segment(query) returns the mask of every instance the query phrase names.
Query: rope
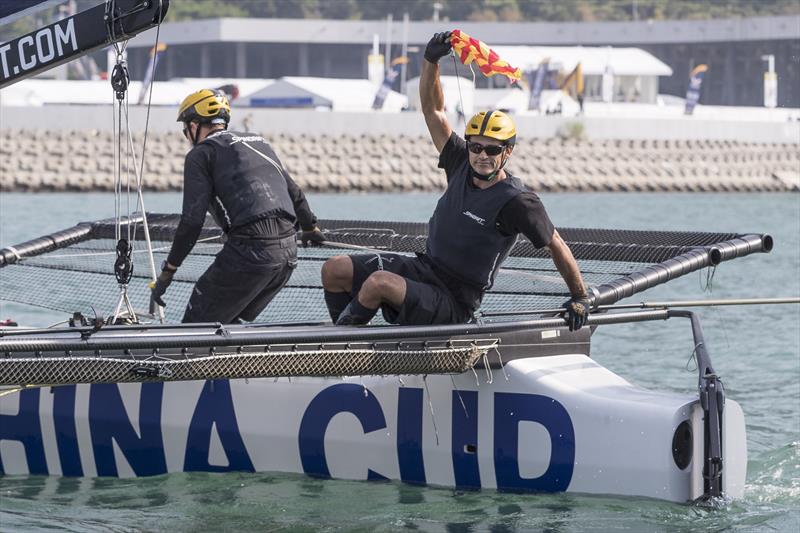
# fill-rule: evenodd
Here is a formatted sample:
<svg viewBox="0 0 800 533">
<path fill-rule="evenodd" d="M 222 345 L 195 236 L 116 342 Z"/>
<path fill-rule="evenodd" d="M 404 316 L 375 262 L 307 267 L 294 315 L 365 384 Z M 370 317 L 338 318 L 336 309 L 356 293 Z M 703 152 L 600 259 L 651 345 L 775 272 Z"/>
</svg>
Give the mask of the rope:
<svg viewBox="0 0 800 533">
<path fill-rule="evenodd" d="M 121 45 L 114 43 L 116 54 L 116 63 L 111 74 L 111 84 L 114 95 L 115 122 L 113 124 L 113 134 L 116 140 L 114 175 L 115 213 L 115 234 L 117 238 L 116 253 L 117 258 L 114 264 L 114 272 L 119 287 L 120 293 L 111 323 L 116 322 L 119 317 L 123 304 L 129 312 L 133 309 L 128 299 L 127 287 L 133 272 L 131 237 L 131 225 L 126 223 L 125 232 L 125 238 L 122 237 L 122 179 L 123 171 L 122 167 L 123 153 L 123 113 L 128 126 L 128 91 L 129 77 L 123 54 L 127 43 Z M 126 166 L 125 170 L 126 180 L 126 212 L 127 220 L 131 219 L 130 194 L 130 172 L 132 153 L 130 146 L 130 137 L 125 147 Z M 111 7 L 111 16 L 109 20 L 109 32 L 115 37 L 114 21 L 113 17 L 115 2 L 106 5 Z"/>
<path fill-rule="evenodd" d="M 120 297 L 112 320 L 117 321 L 123 302 L 130 316 L 136 322 L 136 315 L 128 297 L 127 287 L 132 275 L 134 247 L 137 223 L 125 223 L 126 239 L 122 239 L 122 135 L 127 134 L 126 153 L 126 200 L 127 222 L 132 219 L 131 196 L 131 168 L 135 176 L 137 199 L 141 213 L 151 277 L 155 281 L 156 273 L 154 256 L 142 191 L 153 87 L 157 65 L 155 59 L 152 66 L 143 142 L 142 147 L 141 162 L 137 161 L 130 124 L 128 89 L 129 77 L 125 63 L 124 54 L 128 44 L 127 40 L 121 43 L 117 42 L 115 22 L 116 0 L 106 0 L 106 14 L 108 21 L 108 32 L 114 42 L 113 46 L 116 53 L 116 62 L 110 79 L 115 96 L 112 130 L 118 144 L 114 154 L 115 234 L 117 241 L 117 259 L 115 263 L 115 272 L 120 288 Z M 158 19 L 154 50 L 156 54 L 160 33 L 161 19 Z M 158 307 L 158 316 L 162 324 L 164 319 L 163 309 Z M 159 0 L 159 13 L 161 13 L 162 0 Z M 123 130 L 123 113 L 125 125 Z"/>
<path fill-rule="evenodd" d="M 155 283 L 157 276 L 152 245 L 142 191 L 144 179 L 144 164 L 146 157 L 146 153 L 153 88 L 155 84 L 155 78 L 157 63 L 154 56 L 151 73 L 149 89 L 148 101 L 146 109 L 146 117 L 143 142 L 141 163 L 137 177 L 138 198 L 142 217 L 142 221 L 152 280 Z M 160 26 L 163 19 L 159 19 L 155 39 L 154 50 L 154 54 L 158 54 L 158 44 L 160 36 Z M 164 312 L 162 307 L 157 305 L 156 308 L 160 322 L 164 323 Z M 159 0 L 159 12 L 161 14 L 162 0 Z M 129 127 L 129 136 L 132 137 Z M 134 236 L 135 234 L 135 223 L 134 225 Z"/>
<path fill-rule="evenodd" d="M 460 82 L 460 77 L 458 74 L 458 62 L 452 49 L 451 48 L 450 54 L 453 60 L 456 77 L 457 86 L 459 95 L 460 107 L 460 118 L 466 127 L 466 111 L 464 105 Z M 469 68 L 472 74 L 472 79 L 473 91 L 475 86 L 475 73 L 473 69 L 472 64 L 470 64 Z"/>
</svg>

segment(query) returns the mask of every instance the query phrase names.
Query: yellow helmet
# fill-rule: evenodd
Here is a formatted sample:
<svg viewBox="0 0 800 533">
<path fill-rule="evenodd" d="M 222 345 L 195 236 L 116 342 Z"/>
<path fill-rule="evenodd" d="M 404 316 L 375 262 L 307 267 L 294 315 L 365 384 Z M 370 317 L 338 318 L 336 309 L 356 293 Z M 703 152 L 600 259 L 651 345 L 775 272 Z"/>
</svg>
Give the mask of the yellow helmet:
<svg viewBox="0 0 800 533">
<path fill-rule="evenodd" d="M 203 89 L 188 95 L 182 102 L 180 106 L 177 121 L 183 123 L 194 121 L 201 123 L 212 123 L 216 124 L 221 123 L 227 125 L 230 120 L 231 107 L 225 93 L 219 90 Z"/>
<path fill-rule="evenodd" d="M 516 131 L 515 124 L 509 116 L 501 111 L 483 111 L 476 114 L 467 122 L 465 132 L 465 138 L 476 135 L 492 138 L 503 142 L 508 145 L 514 145 L 516 138 Z"/>
</svg>

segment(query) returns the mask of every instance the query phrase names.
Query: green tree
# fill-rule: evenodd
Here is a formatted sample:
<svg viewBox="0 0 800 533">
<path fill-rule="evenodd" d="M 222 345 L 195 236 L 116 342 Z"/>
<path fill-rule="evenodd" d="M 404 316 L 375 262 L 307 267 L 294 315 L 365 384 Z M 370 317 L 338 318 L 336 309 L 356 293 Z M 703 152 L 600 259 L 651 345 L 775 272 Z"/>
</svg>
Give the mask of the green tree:
<svg viewBox="0 0 800 533">
<path fill-rule="evenodd" d="M 382 19 L 391 13 L 394 19 L 402 18 L 404 13 L 408 13 L 410 18 L 414 20 L 431 20 L 433 13 L 433 4 L 435 0 L 372 0 L 368 1 L 364 0 L 359 0 L 358 3 L 360 7 L 363 19 L 372 20 Z"/>
<path fill-rule="evenodd" d="M 249 13 L 241 6 L 237 5 L 239 2 L 221 2 L 213 0 L 183 0 L 175 2 L 171 2 L 166 17 L 167 22 L 173 21 L 202 19 L 228 17 L 245 17 Z"/>
<path fill-rule="evenodd" d="M 800 0 L 171 0 L 167 22 L 226 17 L 303 18 L 380 20 L 391 14 L 397 21 L 407 12 L 412 20 L 432 20 L 435 1 L 441 4 L 440 17 L 455 21 L 531 21 L 538 22 L 581 21 L 628 21 L 635 17 L 641 20 L 733 18 L 800 14 Z M 33 17 L 29 17 L 0 28 L 0 41 L 26 33 L 64 16 L 64 10 L 62 6 L 46 9 Z M 78 12 L 95 6 L 101 0 L 77 0 Z"/>
<path fill-rule="evenodd" d="M 357 0 L 336 0 L 324 1 L 320 2 L 319 10 L 320 18 L 333 19 L 358 19 L 362 17 L 361 9 Z"/>
<path fill-rule="evenodd" d="M 524 20 L 523 16 L 518 4 L 518 0 L 483 0 L 473 10 L 469 15 L 469 20 L 476 21 L 495 21 L 516 22 Z"/>
</svg>

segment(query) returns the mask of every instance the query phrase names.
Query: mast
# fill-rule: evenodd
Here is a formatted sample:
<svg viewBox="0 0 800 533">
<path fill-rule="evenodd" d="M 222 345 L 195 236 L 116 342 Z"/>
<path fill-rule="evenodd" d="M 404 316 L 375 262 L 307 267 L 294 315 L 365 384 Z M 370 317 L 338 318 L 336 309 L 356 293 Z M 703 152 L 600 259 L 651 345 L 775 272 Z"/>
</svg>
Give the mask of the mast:
<svg viewBox="0 0 800 533">
<path fill-rule="evenodd" d="M 169 6 L 169 0 L 106 0 L 106 2 L 7 42 L 0 44 L 0 89 L 26 78 L 85 55 L 93 51 L 130 38 L 162 22 Z"/>
</svg>

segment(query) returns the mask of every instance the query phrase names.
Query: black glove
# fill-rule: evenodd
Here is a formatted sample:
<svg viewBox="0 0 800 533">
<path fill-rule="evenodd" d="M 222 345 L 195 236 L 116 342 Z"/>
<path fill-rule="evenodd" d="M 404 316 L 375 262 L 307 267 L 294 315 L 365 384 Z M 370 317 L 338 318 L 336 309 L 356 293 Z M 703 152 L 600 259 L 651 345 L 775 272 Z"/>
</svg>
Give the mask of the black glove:
<svg viewBox="0 0 800 533">
<path fill-rule="evenodd" d="M 562 305 L 566 308 L 566 316 L 570 332 L 571 331 L 577 331 L 585 324 L 589 316 L 590 312 L 591 303 L 588 297 L 573 297 Z"/>
<path fill-rule="evenodd" d="M 172 281 L 175 273 L 175 271 L 164 269 L 158 277 L 156 281 L 150 284 L 151 292 L 151 300 L 163 307 L 166 307 L 166 303 L 161 298 L 165 293 Z"/>
<path fill-rule="evenodd" d="M 313 230 L 304 230 L 301 235 L 301 241 L 303 247 L 308 247 L 311 243 L 311 246 L 320 246 L 327 240 L 323 232 L 316 226 Z"/>
<path fill-rule="evenodd" d="M 437 64 L 439 60 L 450 52 L 452 47 L 450 41 L 451 31 L 447 31 L 434 34 L 427 45 L 424 54 L 424 58 L 431 63 Z"/>
</svg>

